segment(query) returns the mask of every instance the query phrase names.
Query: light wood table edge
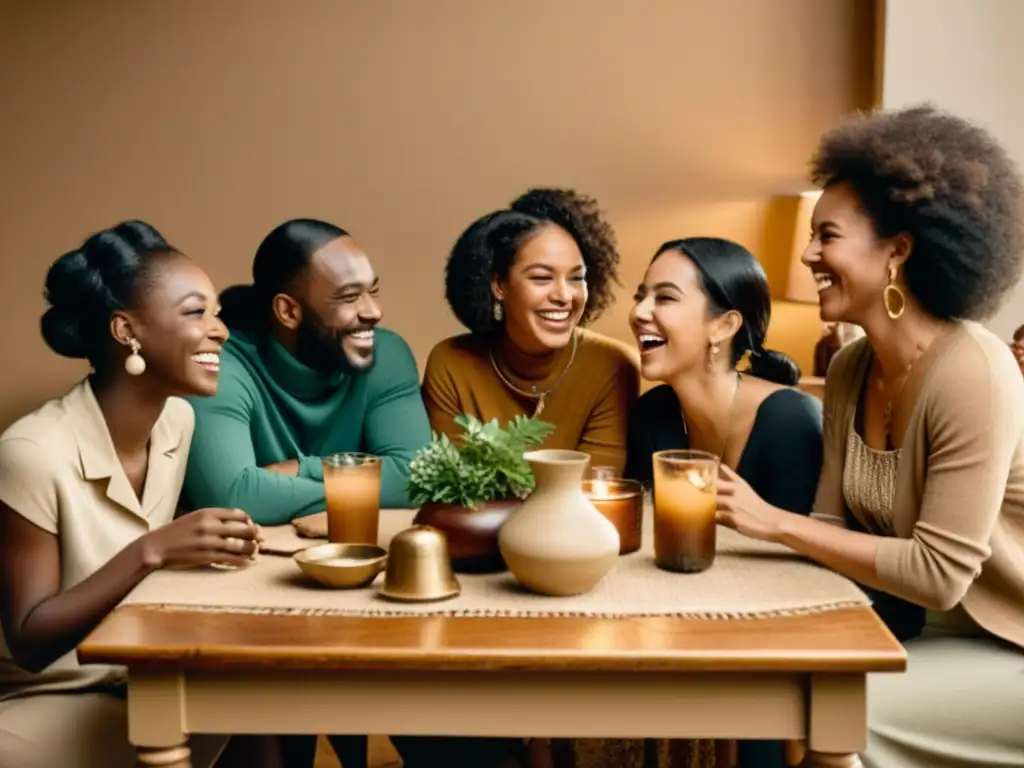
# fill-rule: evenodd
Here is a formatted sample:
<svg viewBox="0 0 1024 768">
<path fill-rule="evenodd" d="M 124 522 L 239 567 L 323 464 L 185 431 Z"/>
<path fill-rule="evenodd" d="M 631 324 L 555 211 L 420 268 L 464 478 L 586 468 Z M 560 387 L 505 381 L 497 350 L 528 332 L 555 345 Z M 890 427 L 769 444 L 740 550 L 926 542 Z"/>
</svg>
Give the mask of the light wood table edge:
<svg viewBox="0 0 1024 768">
<path fill-rule="evenodd" d="M 285 643 L 276 628 L 297 628 L 293 617 L 206 614 L 190 629 L 179 614 L 127 605 L 115 611 L 79 648 L 83 663 L 115 663 L 129 666 L 129 736 L 139 751 L 139 765 L 189 768 L 188 756 L 182 750 L 189 732 L 382 732 L 424 734 L 492 735 L 765 738 L 795 739 L 808 745 L 804 766 L 853 766 L 866 738 L 866 675 L 873 672 L 898 672 L 905 668 L 906 652 L 868 607 L 789 618 L 727 622 L 644 619 L 470 619 L 427 617 L 410 620 L 302 617 L 302 633 Z M 613 637 L 570 648 L 579 638 L 600 630 L 628 632 L 664 631 L 666 647 L 640 650 L 614 646 Z M 423 631 L 389 647 L 358 647 L 376 627 L 422 627 Z M 471 640 L 515 625 L 541 639 L 485 648 Z M 240 621 L 268 631 L 248 637 L 241 626 L 228 643 L 222 631 Z M 793 640 L 765 650 L 751 640 L 751 631 L 760 635 L 760 646 L 772 645 L 770 632 L 780 632 Z M 819 636 L 833 626 L 837 647 L 823 647 Z M 341 644 L 329 648 L 324 638 L 336 632 Z M 544 646 L 545 632 L 548 640 L 562 638 L 563 648 Z M 764 716 L 749 718 L 751 698 Z M 743 639 L 732 649 L 723 638 Z"/>
<path fill-rule="evenodd" d="M 870 608 L 851 608 L 800 616 L 765 619 L 705 620 L 654 618 L 593 619 L 583 618 L 519 618 L 286 616 L 184 612 L 195 619 L 194 626 L 180 613 L 137 604 L 117 608 L 77 649 L 80 662 L 116 664 L 151 670 L 229 669 L 354 670 L 525 670 L 627 672 L 703 671 L 898 672 L 905 670 L 906 652 Z"/>
</svg>

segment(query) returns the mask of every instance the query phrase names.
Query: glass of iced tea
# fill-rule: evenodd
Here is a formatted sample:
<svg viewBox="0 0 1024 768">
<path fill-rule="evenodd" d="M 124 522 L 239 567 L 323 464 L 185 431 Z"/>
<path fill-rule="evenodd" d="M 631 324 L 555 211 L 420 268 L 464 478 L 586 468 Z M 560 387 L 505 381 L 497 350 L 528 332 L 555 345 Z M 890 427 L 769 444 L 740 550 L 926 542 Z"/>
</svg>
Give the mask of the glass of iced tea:
<svg viewBox="0 0 1024 768">
<path fill-rule="evenodd" d="M 687 450 L 667 450 L 653 453 L 653 504 L 655 561 L 658 567 L 669 571 L 691 573 L 704 571 L 712 565 L 716 550 L 716 494 L 719 457 L 703 451 Z"/>
<path fill-rule="evenodd" d="M 323 457 L 323 468 L 329 541 L 335 543 L 363 543 L 377 545 L 379 532 L 381 467 L 380 457 L 365 453 L 347 452 L 334 454 Z"/>
</svg>

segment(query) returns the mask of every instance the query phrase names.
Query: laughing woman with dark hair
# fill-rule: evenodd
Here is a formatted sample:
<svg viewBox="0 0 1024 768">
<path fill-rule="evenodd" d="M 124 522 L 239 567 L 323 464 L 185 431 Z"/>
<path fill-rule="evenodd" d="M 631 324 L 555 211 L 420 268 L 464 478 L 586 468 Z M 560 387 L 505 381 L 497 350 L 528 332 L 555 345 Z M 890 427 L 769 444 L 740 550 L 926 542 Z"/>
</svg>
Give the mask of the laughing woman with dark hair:
<svg viewBox="0 0 1024 768">
<path fill-rule="evenodd" d="M 724 466 L 735 469 L 763 496 L 781 508 L 805 515 L 811 511 L 822 460 L 822 414 L 819 400 L 794 388 L 801 373 L 790 357 L 764 347 L 771 311 L 769 285 L 762 267 L 746 248 L 721 238 L 695 237 L 667 242 L 657 251 L 636 294 L 630 321 L 641 351 L 641 372 L 645 379 L 662 382 L 639 399 L 630 416 L 626 476 L 651 484 L 653 453 L 660 450 L 698 449 L 720 456 Z M 747 741 L 738 744 L 741 768 L 781 768 L 784 764 L 781 742 Z M 703 748 L 707 764 L 714 758 L 705 743 L 689 745 L 690 752 Z M 746 360 L 745 371 L 736 370 Z"/>
<path fill-rule="evenodd" d="M 993 314 L 1022 273 L 1024 250 L 1024 189 L 1018 169 L 992 135 L 971 123 L 925 106 L 858 116 L 824 134 L 813 162 L 813 177 L 824 189 L 812 218 L 812 237 L 803 258 L 818 280 L 822 320 L 857 323 L 867 335 L 838 352 L 827 373 L 824 401 L 824 461 L 812 517 L 799 516 L 778 507 L 737 476 L 719 484 L 719 521 L 749 536 L 780 543 L 860 583 L 877 595 L 876 609 L 905 642 L 909 663 L 903 675 L 871 675 L 868 680 L 868 744 L 859 757 L 865 768 L 1021 765 L 1024 753 L 1024 531 L 1024 384 L 1008 345 L 976 322 Z"/>
<path fill-rule="evenodd" d="M 620 472 L 625 462 L 626 413 L 638 393 L 639 379 L 634 354 L 625 345 L 583 328 L 611 304 L 619 257 L 613 233 L 592 199 L 567 190 L 534 189 L 512 202 L 509 208 L 490 213 L 474 222 L 457 240 L 447 264 L 446 295 L 450 308 L 470 333 L 445 340 L 432 349 L 424 373 L 423 392 L 432 428 L 453 438 L 461 432 L 453 418 L 465 412 L 486 421 L 496 418 L 503 424 L 517 415 L 535 415 L 556 427 L 543 446 L 588 452 L 594 465 L 612 466 Z"/>
<path fill-rule="evenodd" d="M 791 358 L 763 346 L 772 309 L 769 288 L 764 271 L 753 255 L 740 245 L 720 238 L 696 237 L 663 243 L 652 261 L 637 292 L 630 322 L 641 351 L 641 372 L 645 379 L 662 382 L 639 399 L 630 417 L 627 476 L 650 484 L 652 477 L 651 454 L 660 450 L 696 448 L 719 456 L 780 507 L 807 514 L 811 510 L 821 459 L 821 406 L 815 398 L 794 388 L 801 373 Z M 745 371 L 736 370 L 745 358 L 748 362 Z"/>
</svg>

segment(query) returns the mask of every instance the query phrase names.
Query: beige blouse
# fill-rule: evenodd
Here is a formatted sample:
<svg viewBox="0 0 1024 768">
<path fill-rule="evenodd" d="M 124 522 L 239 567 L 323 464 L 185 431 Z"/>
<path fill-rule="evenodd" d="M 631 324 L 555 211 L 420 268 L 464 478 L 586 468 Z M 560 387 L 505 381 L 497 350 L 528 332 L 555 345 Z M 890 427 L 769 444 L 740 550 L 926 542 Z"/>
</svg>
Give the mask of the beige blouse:
<svg viewBox="0 0 1024 768">
<path fill-rule="evenodd" d="M 193 409 L 184 399 L 169 399 L 151 434 L 149 466 L 141 501 L 136 495 L 116 455 L 103 414 L 87 379 L 62 397 L 49 402 L 13 424 L 0 438 L 0 501 L 43 530 L 59 537 L 61 556 L 61 589 L 66 591 L 92 574 L 132 541 L 146 533 L 174 519 L 194 426 Z M 0 700 L 15 695 L 79 689 L 124 682 L 124 670 L 104 665 L 80 666 L 73 651 L 36 675 L 15 666 L 5 642 L 0 642 Z"/>
<path fill-rule="evenodd" d="M 945 612 L 959 605 L 985 630 L 1024 649 L 1024 384 L 1010 351 L 1002 340 L 976 323 L 963 323 L 934 344 L 913 367 L 898 402 L 896 433 L 904 432 L 892 494 L 892 535 L 879 539 L 875 567 L 879 585 L 888 592 L 933 611 Z M 849 344 L 835 356 L 827 374 L 824 401 L 824 463 L 812 516 L 843 527 L 850 510 L 844 491 L 848 450 L 854 415 L 872 357 L 866 338 Z"/>
<path fill-rule="evenodd" d="M 857 519 L 868 529 L 884 535 L 892 535 L 893 525 L 893 504 L 900 454 L 899 450 L 879 451 L 867 446 L 851 421 L 849 428 L 843 476 L 843 492 L 846 505 Z"/>
<path fill-rule="evenodd" d="M 867 445 L 851 423 L 849 434 L 843 480 L 844 499 L 851 512 L 865 528 L 883 535 L 893 535 L 893 518 L 892 511 L 900 459 L 900 450 L 879 451 Z M 976 635 L 985 633 L 970 617 L 960 605 L 948 611 L 926 611 L 926 624 L 930 627 L 944 630 L 960 635 Z"/>
</svg>

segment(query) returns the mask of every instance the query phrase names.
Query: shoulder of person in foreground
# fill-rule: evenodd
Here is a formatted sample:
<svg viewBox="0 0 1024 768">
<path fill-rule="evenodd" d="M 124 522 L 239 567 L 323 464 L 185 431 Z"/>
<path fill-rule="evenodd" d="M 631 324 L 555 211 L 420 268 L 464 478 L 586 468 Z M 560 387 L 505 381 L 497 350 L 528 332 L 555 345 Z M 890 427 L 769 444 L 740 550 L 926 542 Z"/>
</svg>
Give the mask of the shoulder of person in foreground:
<svg viewBox="0 0 1024 768">
<path fill-rule="evenodd" d="M 572 386 L 582 394 L 589 391 L 593 397 L 584 440 L 592 442 L 609 442 L 618 444 L 620 454 L 620 468 L 625 459 L 626 428 L 629 411 L 639 395 L 640 384 L 639 353 L 618 340 L 582 328 L 574 366 L 579 366 Z"/>
<path fill-rule="evenodd" d="M 72 427 L 67 420 L 69 416 L 60 397 L 47 402 L 37 409 L 19 418 L 0 435 L 0 501 L 38 527 L 54 535 L 58 533 L 59 525 L 57 477 L 62 456 L 68 449 L 67 442 L 73 439 Z"/>
<path fill-rule="evenodd" d="M 445 338 L 435 344 L 428 355 L 424 368 L 423 383 L 425 392 L 437 392 L 442 393 L 453 392 L 456 380 L 468 378 L 483 363 L 489 364 L 486 341 L 469 333 Z"/>
<path fill-rule="evenodd" d="M 195 425 L 183 490 L 183 504 L 191 508 L 214 507 L 236 507 L 244 510 L 258 523 L 266 525 L 283 524 L 296 517 L 323 509 L 323 487 L 319 458 L 308 456 L 300 460 L 297 475 L 282 474 L 259 466 L 252 433 L 254 416 L 262 405 L 261 395 L 252 366 L 230 343 L 222 349 L 218 392 L 210 397 L 192 397 L 188 399 L 195 411 Z"/>
<path fill-rule="evenodd" d="M 171 435 L 176 437 L 185 449 L 189 450 L 195 427 L 195 411 L 191 402 L 184 397 L 169 397 L 164 409 L 154 429 L 167 429 Z"/>
<path fill-rule="evenodd" d="M 674 390 L 667 384 L 659 384 L 641 395 L 632 405 L 628 414 L 626 463 L 624 473 L 624 477 L 648 484 L 653 481 L 653 463 L 652 456 L 658 443 L 655 436 L 664 426 L 681 419 L 680 403 Z"/>
<path fill-rule="evenodd" d="M 579 338 L 579 346 L 577 352 L 578 362 L 582 362 L 589 373 L 623 377 L 627 380 L 635 379 L 639 387 L 639 352 L 635 347 L 612 337 L 597 332 L 588 328 L 582 328 L 578 330 Z"/>
<path fill-rule="evenodd" d="M 419 384 L 419 375 L 417 363 L 411 348 L 404 338 L 397 333 L 388 329 L 377 327 L 374 333 L 374 361 L 372 366 L 362 375 L 366 376 L 368 391 L 371 396 L 385 396 L 395 389 L 407 386 L 409 382 L 414 381 L 418 390 Z"/>
<path fill-rule="evenodd" d="M 746 450 L 752 449 L 759 465 L 754 471 L 759 487 L 754 489 L 769 503 L 777 507 L 802 514 L 810 514 L 821 472 L 823 457 L 823 423 L 821 402 L 813 396 L 794 388 L 783 387 L 768 395 L 760 404 Z"/>
<path fill-rule="evenodd" d="M 960 413 L 960 418 L 968 417 L 990 422 L 1010 422 L 1000 426 L 1000 433 L 1011 436 L 1006 430 L 1009 425 L 1024 430 L 1024 423 L 1020 422 L 1024 409 L 1024 383 L 1012 353 L 1004 342 L 990 331 L 977 323 L 965 322 L 958 337 L 951 341 L 948 348 L 940 353 L 922 387 L 920 396 L 926 400 L 927 416 L 938 417 L 948 411 Z M 987 399 L 981 393 L 991 393 Z"/>
<path fill-rule="evenodd" d="M 219 443 L 219 439 L 208 445 L 204 441 L 207 436 L 217 438 L 225 423 L 236 425 L 248 425 L 259 399 L 259 394 L 256 379 L 258 375 L 244 353 L 233 340 L 222 346 L 217 391 L 211 396 L 190 396 L 185 398 L 195 413 L 195 439 L 193 443 L 193 454 L 197 449 L 202 451 Z M 231 439 L 237 439 L 242 433 L 238 432 L 231 435 Z"/>
<path fill-rule="evenodd" d="M 460 392 L 468 384 L 472 387 L 492 386 L 489 378 L 480 375 L 481 370 L 491 370 L 487 352 L 487 342 L 483 339 L 468 333 L 447 338 L 437 343 L 430 352 L 425 365 L 422 384 L 422 395 L 432 430 L 453 439 L 462 433 L 460 428 L 453 419 L 467 410 L 468 406 L 460 398 Z"/>
<path fill-rule="evenodd" d="M 817 397 L 793 387 L 783 386 L 765 397 L 758 408 L 756 419 L 758 433 L 763 431 L 765 440 L 781 443 L 803 435 L 815 436 L 819 444 L 821 439 L 823 414 L 823 403 Z"/>
</svg>

